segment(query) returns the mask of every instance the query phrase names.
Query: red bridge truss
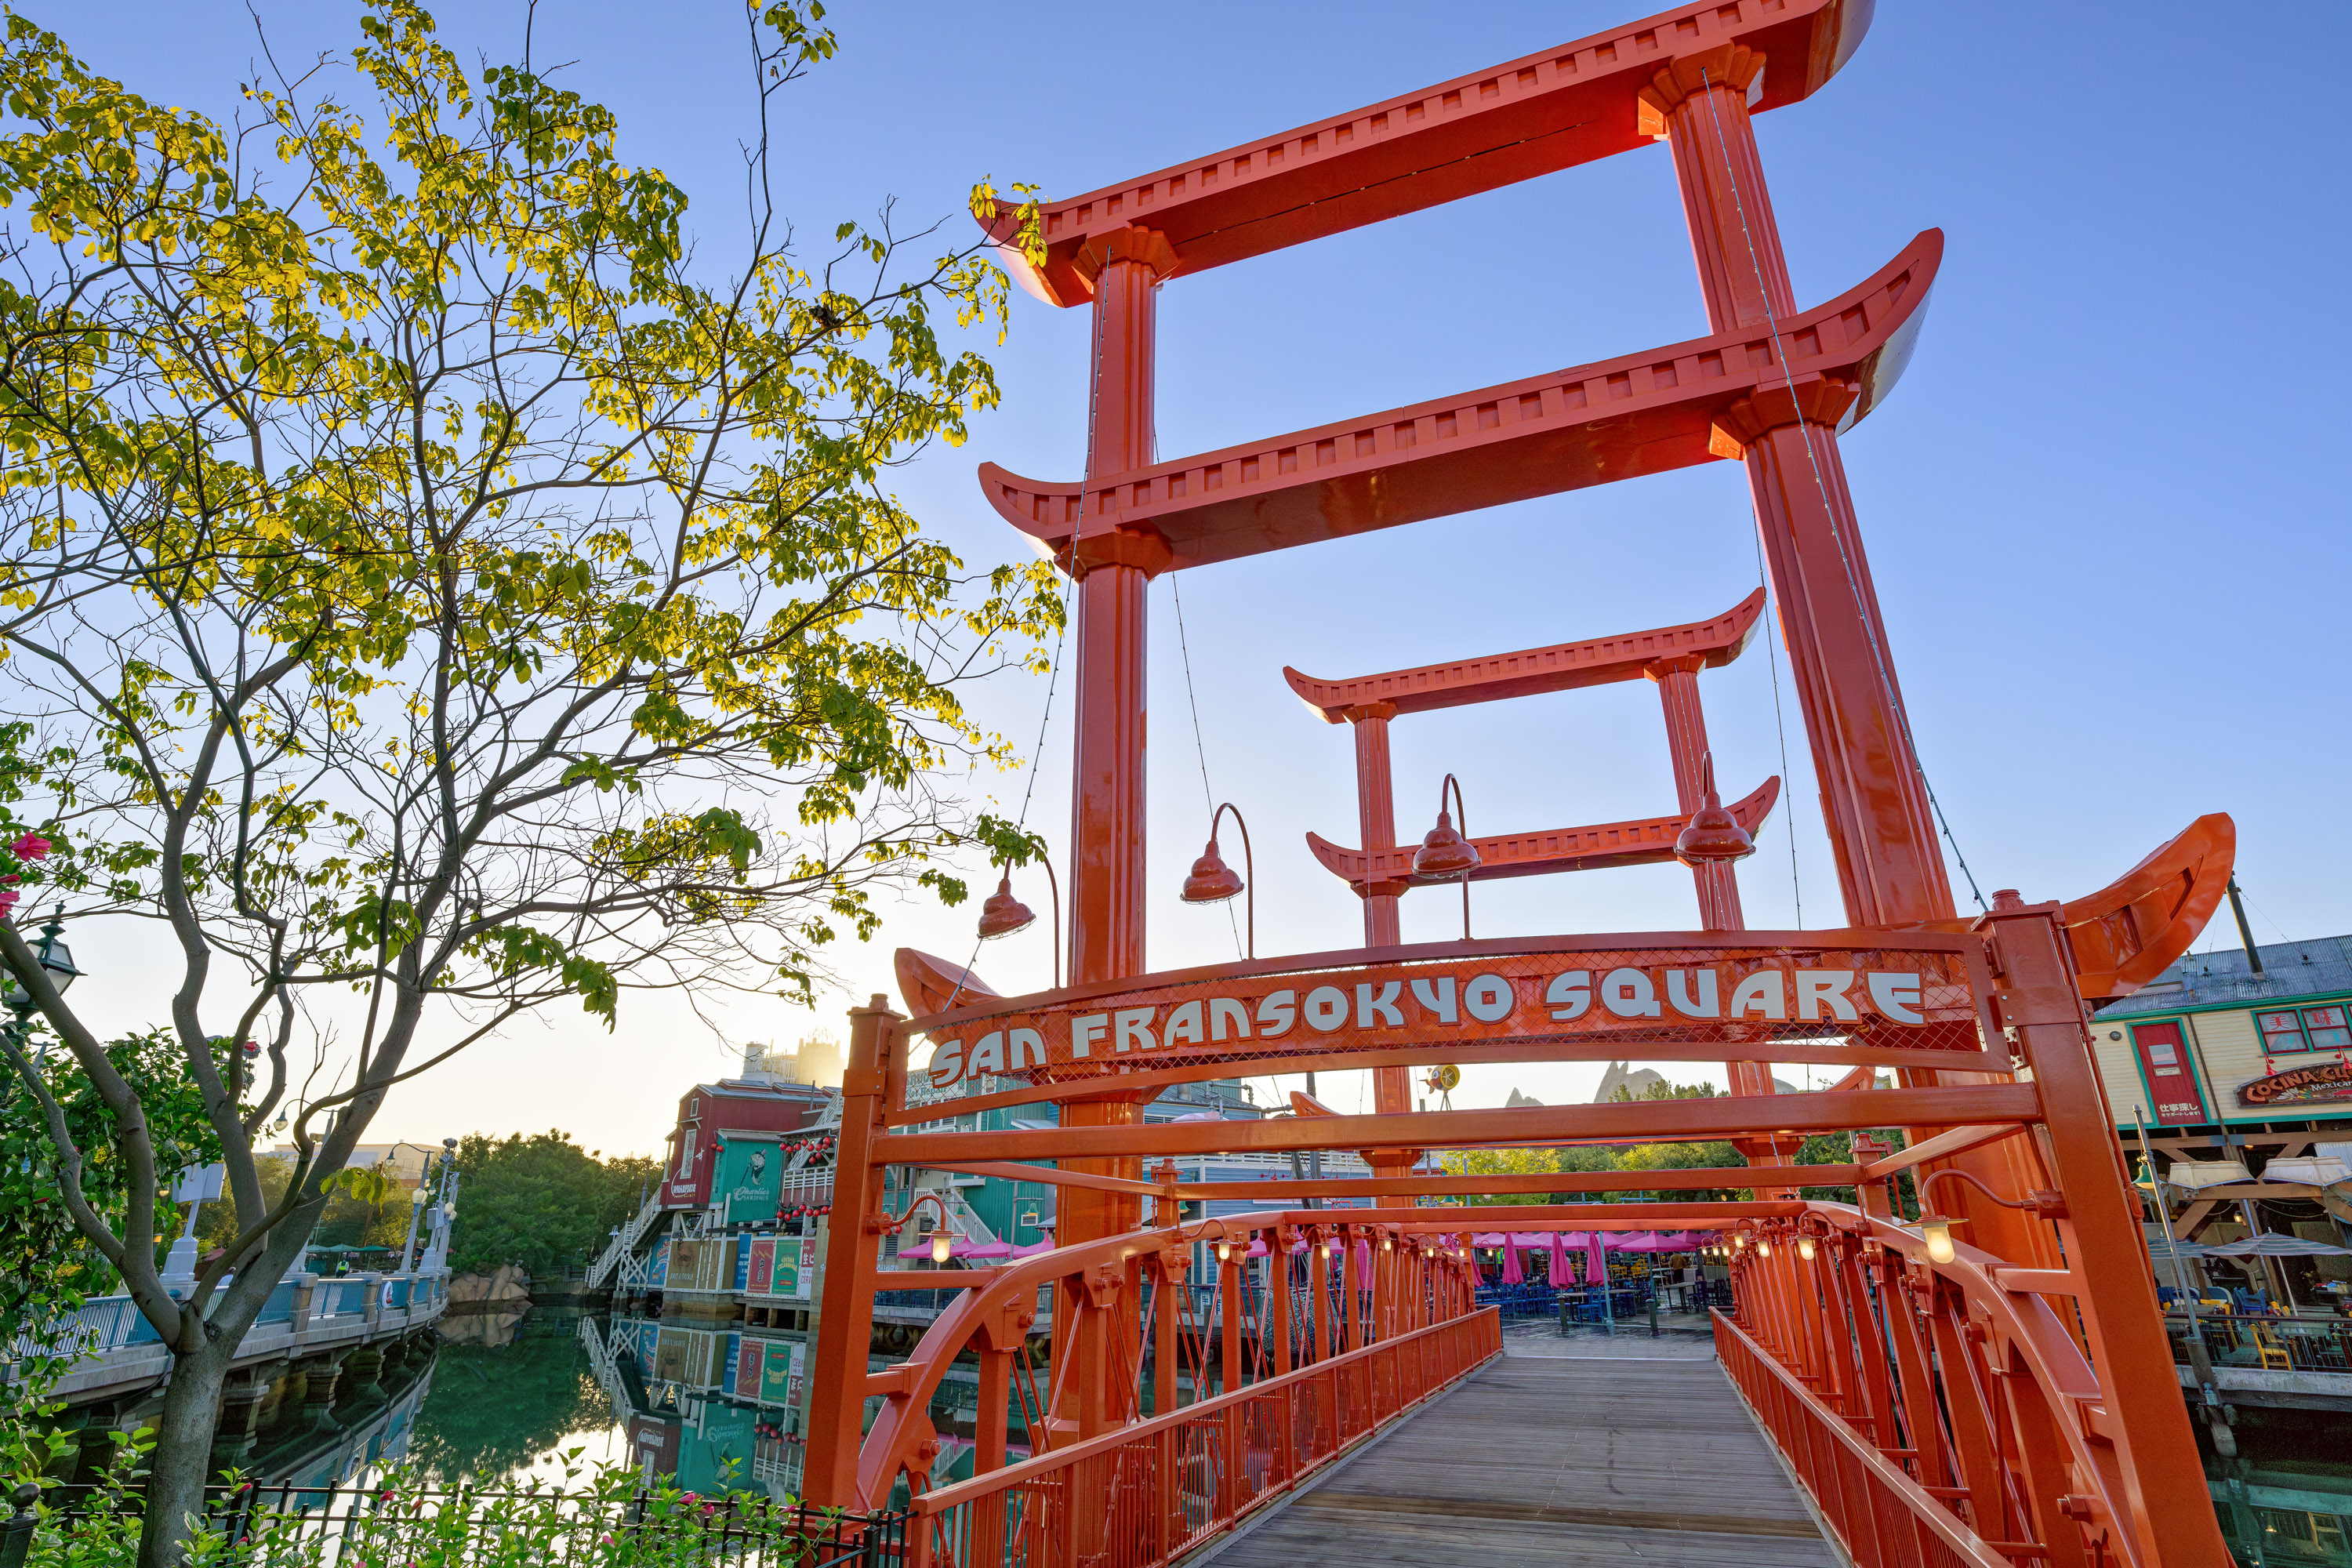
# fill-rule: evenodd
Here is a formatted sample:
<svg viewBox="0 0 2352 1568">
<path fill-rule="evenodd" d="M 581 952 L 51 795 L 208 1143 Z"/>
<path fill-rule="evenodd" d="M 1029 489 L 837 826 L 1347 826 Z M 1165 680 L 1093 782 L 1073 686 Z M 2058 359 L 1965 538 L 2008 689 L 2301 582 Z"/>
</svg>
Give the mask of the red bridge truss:
<svg viewBox="0 0 2352 1568">
<path fill-rule="evenodd" d="M 854 1016 L 805 1485 L 815 1502 L 869 1508 L 908 1488 L 922 1564 L 1167 1564 L 1250 1516 L 1501 1351 L 1494 1312 L 1476 1309 L 1465 1242 L 1487 1224 L 1700 1228 L 1737 1239 L 1736 1309 L 1715 1325 L 1724 1367 L 1855 1563 L 2221 1568 L 2226 1561 L 2157 1310 L 2151 1272 L 2088 1044 L 2084 998 L 2128 994 L 2188 948 L 2226 887 L 2234 841 L 2227 816 L 2203 816 L 2111 887 L 2078 900 L 1957 915 L 1838 444 L 1901 375 L 1943 250 L 1931 230 L 1856 289 L 1808 311 L 1794 303 L 1750 117 L 1807 98 L 1849 59 L 1869 25 L 1868 0 L 1713 0 L 1045 207 L 1044 265 L 1007 262 L 1041 299 L 1095 310 L 1089 471 L 1066 483 L 981 469 L 988 500 L 1075 578 L 1076 703 L 1067 986 L 1014 998 L 919 953 L 899 955 L 909 1020 L 876 1001 Z M 1660 684 L 1680 809 L 1652 821 L 1475 839 L 1468 876 L 1568 870 L 1675 854 L 1709 787 L 1695 677 L 1747 646 L 1762 600 L 1692 625 L 1333 682 L 1287 673 L 1302 698 L 1356 733 L 1362 848 L 1313 847 L 1365 898 L 1365 947 L 1154 974 L 1144 959 L 1144 590 L 1154 574 L 1719 459 L 1743 466 L 1839 870 L 1845 930 L 1747 931 L 1728 858 L 1695 865 L 1702 930 L 1400 945 L 1396 900 L 1430 879 L 1395 840 L 1385 725 L 1400 713 L 1643 677 Z M 1165 280 L 1656 142 L 1671 149 L 1708 319 L 1703 338 L 1166 463 L 1150 452 L 1156 290 Z M 1013 1176 L 1057 1187 L 1056 1248 L 994 1268 L 884 1268 L 885 1172 L 894 1167 Z M 1407 1073 L 1414 1063 L 1637 1058 L 1730 1063 L 1733 1095 L 1709 1100 L 1413 1112 Z M 1138 1108 L 1172 1084 L 1254 1071 L 1370 1069 L 1375 1113 L 1140 1124 Z M 1463 1177 L 1413 1173 L 1422 1150 L 1694 1138 L 1731 1140 L 1749 1169 Z M 1176 1156 L 1360 1149 L 1370 1178 L 1185 1183 Z M 978 1375 L 973 1479 L 933 1488 L 934 1398 L 960 1361 Z M 908 1360 L 875 1369 L 866 1354 L 877 1290 L 958 1292 Z M 1805 1134 L 1902 1127 L 1904 1151 L 1857 1136 L 1849 1163 L 1797 1164 Z M 1777 1061 L 1843 1068 L 1832 1091 L 1772 1093 Z M 1775 800 L 1774 779 L 1709 829 L 1735 849 Z M 1966 1239 L 1896 1209 L 1903 1174 Z M 1186 1205 L 1239 1197 L 1258 1212 L 1200 1219 Z M 972 1114 L 1027 1106 L 1032 1117 L 985 1131 Z M 1819 1187 L 1853 1187 L 1859 1206 L 1802 1200 Z M 1551 1194 L 1549 1205 L 1429 1204 Z"/>
</svg>

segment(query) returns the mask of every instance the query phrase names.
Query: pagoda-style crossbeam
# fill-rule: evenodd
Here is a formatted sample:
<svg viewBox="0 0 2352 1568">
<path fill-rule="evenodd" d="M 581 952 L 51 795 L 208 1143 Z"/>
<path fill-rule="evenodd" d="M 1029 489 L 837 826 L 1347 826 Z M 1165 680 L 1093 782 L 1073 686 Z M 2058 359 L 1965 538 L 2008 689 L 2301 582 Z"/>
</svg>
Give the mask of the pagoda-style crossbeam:
<svg viewBox="0 0 2352 1568">
<path fill-rule="evenodd" d="M 1481 864 L 1466 875 L 1473 881 L 1664 863 L 1674 858 L 1675 843 L 1688 821 L 1687 814 L 1553 831 L 1472 838 Z M 1436 885 L 1438 879 L 1419 877 L 1412 870 L 1416 847 L 1406 846 L 1364 850 L 1337 846 L 1309 831 L 1307 842 L 1318 862 L 1366 896 L 1393 896 L 1411 887 Z M 1743 829 L 1753 834 L 1775 804 L 1781 782 L 1775 776 L 1743 799 L 1727 806 Z"/>
<path fill-rule="evenodd" d="M 1081 573 L 1107 560 L 1142 564 L 1152 572 L 1215 563 L 1738 457 L 1764 433 L 1800 421 L 1843 433 L 1881 402 L 1901 374 L 1944 248 L 1940 230 L 1927 230 L 1866 282 L 1806 313 L 1629 355 L 1160 464 L 1107 473 L 1088 483 L 1031 480 L 989 463 L 979 469 L 984 496 L 1041 550 Z M 1072 555 L 1083 504 L 1087 539 Z"/>
<path fill-rule="evenodd" d="M 1705 0 L 1422 89 L 1045 205 L 1040 215 L 1048 253 L 1039 270 L 1012 244 L 1015 221 L 1008 212 L 988 226 L 1003 247 L 1005 266 L 1035 296 L 1059 306 L 1084 304 L 1094 299 L 1106 237 L 1130 225 L 1145 225 L 1168 237 L 1178 272 L 1201 271 L 1649 145 L 1657 131 L 1643 124 L 1636 97 L 1661 67 L 1692 52 L 1735 46 L 1763 55 L 1768 66 L 1744 91 L 1752 112 L 1778 108 L 1810 97 L 1846 61 L 1868 26 L 1871 7 L 1855 0 Z"/>
<path fill-rule="evenodd" d="M 1283 675 L 1295 692 L 1332 724 L 1348 721 L 1368 704 L 1384 704 L 1395 714 L 1421 712 L 1493 700 L 1538 695 L 1643 679 L 1664 661 L 1717 668 L 1736 659 L 1752 639 L 1767 598 L 1760 587 L 1730 610 L 1705 621 L 1340 680 L 1318 679 L 1286 667 Z"/>
</svg>

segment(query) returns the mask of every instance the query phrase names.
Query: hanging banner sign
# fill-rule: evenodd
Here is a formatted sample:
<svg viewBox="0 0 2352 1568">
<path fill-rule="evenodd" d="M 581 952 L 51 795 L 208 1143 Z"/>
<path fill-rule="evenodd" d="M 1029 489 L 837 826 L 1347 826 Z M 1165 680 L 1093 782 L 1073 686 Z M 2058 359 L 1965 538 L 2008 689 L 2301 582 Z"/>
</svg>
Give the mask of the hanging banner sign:
<svg viewBox="0 0 2352 1568">
<path fill-rule="evenodd" d="M 2267 1107 L 2278 1105 L 2352 1100 L 2352 1062 L 2331 1060 L 2277 1072 L 2241 1084 L 2235 1092 L 2239 1105 L 2246 1107 Z"/>
<path fill-rule="evenodd" d="M 1135 1072 L 1424 1046 L 1602 1041 L 1612 1056 L 1705 1058 L 1706 1047 L 1733 1041 L 1848 1047 L 1860 1062 L 1873 1050 L 1984 1055 L 1992 1020 L 1979 1000 L 1990 987 L 1970 938 L 1916 948 L 1872 932 L 1868 944 L 1583 950 L 1554 943 L 1538 952 L 1495 952 L 1424 963 L 1317 966 L 1260 963 L 986 1005 L 912 1025 L 933 1042 L 930 1062 L 909 1074 L 937 1094 L 982 1078 L 1038 1086 L 1097 1081 Z"/>
</svg>

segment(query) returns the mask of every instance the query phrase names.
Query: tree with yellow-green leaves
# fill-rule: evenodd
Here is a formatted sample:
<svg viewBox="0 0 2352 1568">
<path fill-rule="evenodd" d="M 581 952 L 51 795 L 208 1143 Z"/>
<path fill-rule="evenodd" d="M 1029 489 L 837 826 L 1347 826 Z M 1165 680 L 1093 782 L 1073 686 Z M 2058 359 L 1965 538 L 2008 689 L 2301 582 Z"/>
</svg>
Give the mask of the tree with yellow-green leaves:
<svg viewBox="0 0 2352 1568">
<path fill-rule="evenodd" d="M 303 1242 L 387 1090 L 540 1009 L 577 1005 L 610 1026 L 633 987 L 726 985 L 810 995 L 828 942 L 874 929 L 873 893 L 912 882 L 961 899 L 946 858 L 968 844 L 1019 862 L 1036 842 L 946 797 L 941 773 L 1004 760 L 958 694 L 991 670 L 1036 666 L 1061 607 L 1042 567 L 968 569 L 890 496 L 889 473 L 998 400 L 991 367 L 951 332 L 1003 324 L 1008 284 L 987 254 L 853 221 L 804 247 L 778 211 L 766 142 L 751 139 L 749 217 L 697 236 L 677 186 L 622 159 L 613 116 L 522 61 L 467 72 L 409 0 L 379 0 L 350 52 L 296 79 L 252 82 L 236 125 L 161 105 L 94 71 L 58 36 L 9 15 L 0 58 L 0 903 L 62 901 L 68 925 L 148 921 L 173 956 L 146 984 L 221 1148 L 237 1230 L 187 1303 L 168 1295 L 153 1263 L 162 1172 L 139 1092 L 5 919 L 0 959 L 100 1103 L 121 1205 L 90 1203 L 91 1136 L 16 1041 L 0 1057 L 42 1114 L 64 1212 L 113 1268 L 174 1357 L 149 1481 L 142 1563 L 175 1563 L 205 1477 L 218 1395 L 236 1344 Z M 782 3 L 750 12 L 758 116 L 835 50 L 816 4 Z M 283 1174 L 264 1171 L 254 1143 L 283 1108 L 298 1155 Z"/>
</svg>

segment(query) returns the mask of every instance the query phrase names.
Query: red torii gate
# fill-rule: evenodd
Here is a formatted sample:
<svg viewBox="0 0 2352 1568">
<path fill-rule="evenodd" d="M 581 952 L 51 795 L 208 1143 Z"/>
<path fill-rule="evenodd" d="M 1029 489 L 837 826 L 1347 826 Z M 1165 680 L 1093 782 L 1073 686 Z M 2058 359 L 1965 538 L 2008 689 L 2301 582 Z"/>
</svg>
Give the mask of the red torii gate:
<svg viewBox="0 0 2352 1568">
<path fill-rule="evenodd" d="M 1601 1134 L 1754 1138 L 1900 1121 L 1918 1130 L 1906 1154 L 1861 1162 L 1864 1211 L 1764 1198 L 1712 1211 L 1763 1237 L 1818 1238 L 1837 1275 L 1749 1254 L 1726 1359 L 1851 1546 L 1859 1530 L 1976 1561 L 2112 1554 L 2130 1563 L 2222 1563 L 2084 1031 L 2080 996 L 2126 993 L 2183 950 L 2221 897 L 2231 848 L 2227 818 L 2205 817 L 2112 888 L 2068 907 L 2002 900 L 1988 918 L 1957 920 L 1837 446 L 1901 374 L 1942 250 L 1930 230 L 1859 287 L 1810 311 L 1796 308 L 1752 136 L 1750 114 L 1801 100 L 1844 64 L 1868 26 L 1865 0 L 1711 0 L 1045 208 L 1042 268 L 1007 248 L 1007 266 L 1042 300 L 1096 310 L 1090 468 L 1077 482 L 1038 482 L 982 466 L 988 499 L 1077 580 L 1070 986 L 1017 1000 L 910 986 L 915 1023 L 864 1009 L 854 1033 L 806 1489 L 816 1501 L 871 1504 L 924 1450 L 929 1390 L 966 1344 L 982 1347 L 983 1455 L 1002 1460 L 1004 1363 L 1043 1283 L 1055 1292 L 1055 1388 L 1039 1391 L 1029 1430 L 1055 1454 L 925 1504 L 917 1552 L 985 1556 L 989 1531 L 1039 1528 L 1078 1557 L 1165 1562 L 1204 1517 L 1229 1521 L 1257 1500 L 1230 1470 L 1213 1499 L 1191 1489 L 1186 1443 L 1249 1444 L 1259 1390 L 1276 1402 L 1287 1476 L 1335 1451 L 1297 1435 L 1301 1410 L 1336 1420 L 1360 1371 L 1374 1425 L 1484 1353 L 1453 1250 L 1424 1234 L 1465 1222 L 1406 1209 L 1339 1223 L 1312 1211 L 1140 1231 L 1141 1201 L 1191 1195 L 1179 1183 L 1138 1181 L 1139 1156 L 1234 1148 L 1458 1146 Z M 1722 932 L 1399 947 L 1144 975 L 1144 590 L 1156 574 L 1726 458 L 1745 464 L 1853 930 L 1841 932 Z M 1640 146 L 1670 144 L 1708 312 L 1707 337 L 1168 463 L 1150 453 L 1154 290 L 1164 280 Z M 970 1292 L 904 1366 L 868 1375 L 859 1334 L 875 1285 L 883 1166 L 1021 1160 L 1062 1188 L 1059 1251 L 1007 1270 L 892 1276 Z M 1627 1034 L 1560 1027 L 1560 1019 L 1657 1016 L 1667 996 L 1680 1014 L 1631 1037 L 1654 1059 L 1819 1060 L 1902 1070 L 1902 1089 L 1637 1106 L 1411 1115 L 1407 1063 L 1622 1055 Z M 1257 1235 L 1286 1247 L 1303 1225 L 1348 1259 L 1311 1289 L 1318 1328 L 1308 1365 L 1237 1387 L 1229 1292 L 1223 1392 L 1189 1425 L 1175 1409 L 1182 1241 Z M 1134 1125 L 1139 1099 L 1246 1058 L 1375 1069 L 1378 1114 L 1284 1124 Z M 942 1071 L 994 1077 L 955 1110 L 1046 1100 L 1062 1107 L 1059 1128 L 1016 1133 L 904 1132 L 940 1113 L 908 1098 L 914 1034 L 939 1040 Z M 1912 1167 L 1979 1183 L 1972 1248 L 1939 1249 L 1885 1216 L 1885 1181 Z M 1143 1287 L 1150 1281 L 1161 1401 L 1151 1419 L 1113 1394 L 1112 1368 L 1142 1369 Z M 1811 1036 L 1737 1010 L 1751 984 L 1839 1003 Z M 1365 1287 L 1350 1243 L 1381 1228 L 1408 1263 Z M 1322 1331 L 1328 1282 L 1380 1304 L 1334 1342 Z M 1405 984 L 1427 985 L 1432 1035 L 1384 1037 Z M 1866 1350 L 1922 1344 L 1902 1302 L 1916 1298 L 1937 1336 L 1922 1363 Z M 1240 1051 L 1268 1012 L 1317 1035 Z M 1937 1405 L 1964 1373 L 1994 1402 Z M 883 1410 L 859 1459 L 860 1406 L 877 1396 Z M 2072 1296 L 2080 1344 L 2041 1295 Z M 1870 976 L 1876 1026 L 1843 990 Z M 1688 1205 L 1612 1205 L 1630 1224 Z M 1129 1477 L 1160 1489 L 1126 1515 Z M 1597 942 L 1609 966 L 1559 967 Z M 1118 1507 L 1087 1515 L 1088 1478 Z M 2031 1085 L 2010 1080 L 2011 1048 L 2033 1065 Z M 1286 1183 L 1269 1196 L 1311 1196 L 1330 1184 Z"/>
<path fill-rule="evenodd" d="M 1753 638 L 1766 598 L 1760 588 L 1730 610 L 1710 620 L 1339 680 L 1318 680 L 1286 667 L 1283 674 L 1294 691 L 1329 723 L 1351 723 L 1357 767 L 1362 849 L 1347 849 L 1309 832 L 1308 847 L 1324 868 L 1345 879 L 1366 902 L 1366 943 L 1382 947 L 1398 942 L 1397 901 L 1407 887 L 1428 881 L 1412 872 L 1412 849 L 1397 846 L 1387 726 L 1401 715 L 1647 679 L 1659 687 L 1678 803 L 1678 814 L 1633 822 L 1472 838 L 1481 864 L 1467 875 L 1475 880 L 1658 863 L 1674 858 L 1675 843 L 1701 803 L 1708 748 L 1696 675 L 1736 659 Z M 1703 861 L 1692 865 L 1703 929 L 1737 930 L 1744 925 L 1734 871 L 1727 862 Z M 1778 797 L 1777 776 L 1729 808 L 1751 837 Z"/>
</svg>

